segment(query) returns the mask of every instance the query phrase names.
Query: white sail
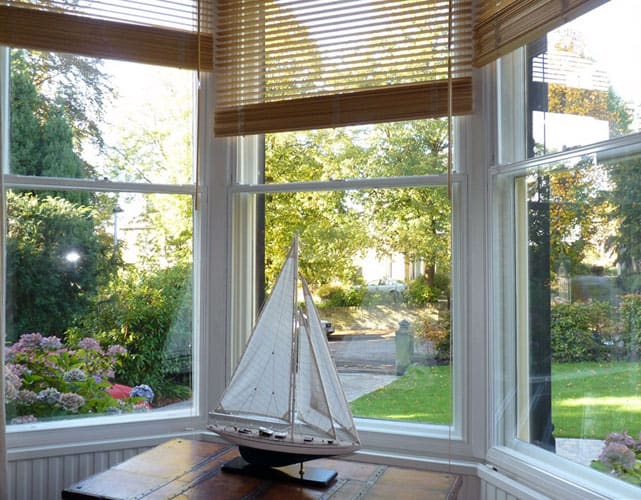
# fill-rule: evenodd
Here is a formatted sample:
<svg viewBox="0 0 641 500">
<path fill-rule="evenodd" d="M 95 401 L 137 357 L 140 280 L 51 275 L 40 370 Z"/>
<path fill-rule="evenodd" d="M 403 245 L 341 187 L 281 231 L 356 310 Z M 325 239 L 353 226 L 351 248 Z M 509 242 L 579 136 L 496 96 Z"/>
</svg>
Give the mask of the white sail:
<svg viewBox="0 0 641 500">
<path fill-rule="evenodd" d="M 261 415 L 289 422 L 291 411 L 291 398 L 288 390 L 282 390 L 290 387 L 290 368 L 292 364 L 292 344 L 295 327 L 297 284 L 297 250 L 294 244 L 288 255 L 268 300 L 263 308 L 241 359 L 215 413 L 238 415 Z"/>
<path fill-rule="evenodd" d="M 311 341 L 313 356 L 313 361 L 318 370 L 326 400 L 326 404 L 329 409 L 328 417 L 332 423 L 349 434 L 352 439 L 358 440 L 358 438 L 349 405 L 345 395 L 327 343 L 326 336 L 323 330 L 317 310 L 306 282 L 301 275 L 305 301 L 308 327 L 307 335 Z M 309 400 L 314 401 L 313 393 Z M 308 388 L 313 392 L 313 387 Z"/>
</svg>

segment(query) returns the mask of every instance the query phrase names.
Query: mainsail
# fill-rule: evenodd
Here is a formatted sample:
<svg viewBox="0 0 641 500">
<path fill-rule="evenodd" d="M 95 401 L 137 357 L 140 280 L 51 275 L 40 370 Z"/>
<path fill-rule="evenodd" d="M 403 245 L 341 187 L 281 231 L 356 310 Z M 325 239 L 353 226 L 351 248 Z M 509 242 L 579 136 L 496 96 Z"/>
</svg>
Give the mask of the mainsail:
<svg viewBox="0 0 641 500">
<path fill-rule="evenodd" d="M 293 365 L 293 351 L 292 347 L 295 337 L 297 307 L 296 303 L 297 291 L 297 243 L 294 242 L 269 298 L 262 309 L 253 332 L 227 389 L 214 413 L 223 413 L 241 416 L 264 416 L 288 422 L 292 411 L 290 393 L 281 389 L 290 387 L 290 369 Z"/>
<path fill-rule="evenodd" d="M 296 456 L 296 461 L 304 460 L 304 456 L 326 456 L 352 452 L 360 446 L 358 434 L 333 361 L 321 322 L 306 281 L 301 277 L 304 311 L 298 304 L 298 242 L 295 238 L 271 293 L 260 314 L 242 357 L 218 406 L 210 415 L 213 421 L 209 428 L 229 440 L 243 447 Z"/>
</svg>

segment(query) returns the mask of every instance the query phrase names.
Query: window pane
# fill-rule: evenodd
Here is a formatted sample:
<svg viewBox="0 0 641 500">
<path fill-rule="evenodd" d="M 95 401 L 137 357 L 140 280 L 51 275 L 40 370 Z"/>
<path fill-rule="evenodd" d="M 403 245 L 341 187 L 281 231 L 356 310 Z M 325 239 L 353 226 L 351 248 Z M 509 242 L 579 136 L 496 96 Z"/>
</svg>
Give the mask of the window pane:
<svg viewBox="0 0 641 500">
<path fill-rule="evenodd" d="M 517 368 L 517 377 L 527 383 L 519 383 L 519 438 L 584 465 L 635 482 L 639 465 L 634 456 L 641 442 L 639 415 L 641 404 L 641 332 L 639 325 L 641 306 L 641 198 L 641 156 L 631 153 L 613 150 L 549 165 L 516 182 L 516 199 L 527 211 L 528 226 L 524 232 L 517 227 L 516 234 L 523 234 L 523 240 L 517 240 L 517 248 L 527 248 L 528 259 L 517 263 L 518 296 L 528 295 L 527 311 L 519 311 L 527 320 L 520 323 L 518 337 L 522 352 L 530 353 Z"/>
<path fill-rule="evenodd" d="M 265 183 L 276 183 L 326 180 L 444 174 L 447 170 L 447 121 L 443 119 L 414 121 L 289 133 L 270 134 L 265 137 Z"/>
<path fill-rule="evenodd" d="M 452 418 L 450 383 L 449 303 L 450 283 L 450 205 L 445 187 L 425 187 L 284 193 L 255 194 L 255 203 L 264 197 L 264 258 L 265 288 L 268 293 L 282 264 L 294 234 L 298 232 L 300 239 L 300 272 L 309 283 L 325 327 L 330 349 L 355 416 L 450 425 Z"/>
<path fill-rule="evenodd" d="M 7 301 L 5 321 L 7 330 L 6 405 L 9 422 L 17 423 L 90 414 L 115 413 L 163 408 L 176 402 L 190 399 L 192 383 L 193 307 L 192 195 L 178 195 L 33 191 L 7 191 Z M 130 399 L 130 388 L 138 390 L 139 398 Z"/>
<path fill-rule="evenodd" d="M 89 58 L 66 54 L 10 49 L 9 173 L 24 176 L 18 180 L 9 176 L 7 196 L 7 298 L 5 319 L 7 332 L 6 403 L 8 421 L 15 423 L 175 407 L 174 403 L 190 400 L 192 385 L 193 307 L 193 198 L 191 194 L 160 194 L 168 190 L 159 184 L 192 184 L 193 72 Z M 96 179 L 96 191 L 69 190 L 67 179 Z M 132 184 L 127 192 L 103 191 L 111 185 L 107 181 L 145 183 L 144 194 Z M 50 177 L 45 189 L 34 177 Z M 189 193 L 189 186 L 177 189 Z"/>
<path fill-rule="evenodd" d="M 528 59 L 530 80 L 528 86 L 528 107 L 531 114 L 529 156 L 553 153 L 577 146 L 588 144 L 627 134 L 641 131 L 641 59 L 637 56 L 641 51 L 641 32 L 637 29 L 641 15 L 641 5 L 633 0 L 613 0 L 554 31 L 528 47 Z"/>
<path fill-rule="evenodd" d="M 14 174 L 85 179 L 107 179 L 113 181 L 134 181 L 150 183 L 191 183 L 192 179 L 193 72 L 182 70 L 90 58 L 66 54 L 12 49 L 10 69 L 10 172 Z"/>
</svg>

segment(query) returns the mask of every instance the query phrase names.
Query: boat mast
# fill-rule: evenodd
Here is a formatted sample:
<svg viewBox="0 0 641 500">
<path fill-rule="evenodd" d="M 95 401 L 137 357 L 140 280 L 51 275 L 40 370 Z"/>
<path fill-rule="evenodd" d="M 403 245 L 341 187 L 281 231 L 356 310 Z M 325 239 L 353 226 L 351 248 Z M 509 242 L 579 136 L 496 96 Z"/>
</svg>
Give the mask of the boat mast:
<svg viewBox="0 0 641 500">
<path fill-rule="evenodd" d="M 290 412 L 289 416 L 290 426 L 290 440 L 294 441 L 296 404 L 296 385 L 298 357 L 298 330 L 299 330 L 297 318 L 299 311 L 299 307 L 294 307 L 292 311 L 291 326 L 292 324 L 292 335 L 290 365 L 290 391 L 289 398 Z M 293 278 L 294 282 L 292 302 L 297 305 L 298 285 L 298 235 L 296 233 L 288 258 L 294 258 L 294 267 Z"/>
</svg>

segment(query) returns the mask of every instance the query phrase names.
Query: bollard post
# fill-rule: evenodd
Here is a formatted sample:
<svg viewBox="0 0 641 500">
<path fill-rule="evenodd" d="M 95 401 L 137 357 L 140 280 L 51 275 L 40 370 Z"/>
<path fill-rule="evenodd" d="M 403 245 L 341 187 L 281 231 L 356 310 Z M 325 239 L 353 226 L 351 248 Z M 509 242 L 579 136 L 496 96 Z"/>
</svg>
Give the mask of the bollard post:
<svg viewBox="0 0 641 500">
<path fill-rule="evenodd" d="M 396 332 L 395 336 L 396 358 L 395 366 L 397 375 L 403 375 L 411 362 L 412 350 L 412 339 L 409 321 L 405 320 L 399 321 L 399 328 Z"/>
</svg>

